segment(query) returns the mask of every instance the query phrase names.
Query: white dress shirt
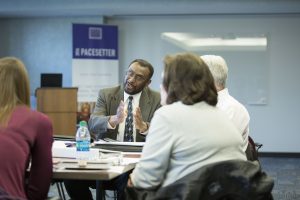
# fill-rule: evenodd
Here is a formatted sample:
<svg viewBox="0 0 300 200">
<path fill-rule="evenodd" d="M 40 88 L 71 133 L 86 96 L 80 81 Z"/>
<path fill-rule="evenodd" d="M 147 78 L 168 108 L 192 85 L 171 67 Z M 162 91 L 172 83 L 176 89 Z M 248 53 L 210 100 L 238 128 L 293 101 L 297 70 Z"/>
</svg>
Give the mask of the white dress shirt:
<svg viewBox="0 0 300 200">
<path fill-rule="evenodd" d="M 248 145 L 249 127 L 250 116 L 247 110 L 243 105 L 230 95 L 227 88 L 224 89 L 218 92 L 218 100 L 217 107 L 226 112 L 229 117 L 235 125 L 242 135 L 243 139 L 243 150 L 246 151 Z"/>
<path fill-rule="evenodd" d="M 133 113 L 138 106 L 139 106 L 139 102 L 140 98 L 142 92 L 138 93 L 134 95 L 130 95 L 124 92 L 124 100 L 123 100 L 125 103 L 125 110 L 127 110 L 128 102 L 128 97 L 131 96 L 133 97 L 132 101 L 132 105 L 133 111 L 132 109 Z M 126 118 L 124 121 L 119 124 L 119 128 L 117 138 L 118 141 L 124 141 L 124 134 Z M 134 123 L 133 125 L 133 134 L 134 142 L 136 142 L 136 129 Z"/>
</svg>

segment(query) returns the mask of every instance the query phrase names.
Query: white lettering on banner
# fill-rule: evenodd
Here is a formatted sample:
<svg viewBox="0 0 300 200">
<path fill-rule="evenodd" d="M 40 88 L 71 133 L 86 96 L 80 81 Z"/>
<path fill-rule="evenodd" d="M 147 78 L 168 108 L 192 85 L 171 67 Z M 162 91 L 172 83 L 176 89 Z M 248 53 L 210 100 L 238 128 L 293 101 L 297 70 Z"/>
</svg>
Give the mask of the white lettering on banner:
<svg viewBox="0 0 300 200">
<path fill-rule="evenodd" d="M 80 51 L 80 56 L 98 56 L 115 57 L 116 55 L 116 50 L 114 49 L 105 49 L 89 48 L 81 48 Z"/>
<path fill-rule="evenodd" d="M 80 49 L 78 48 L 76 48 L 75 53 L 76 56 L 79 56 L 80 54 Z"/>
</svg>

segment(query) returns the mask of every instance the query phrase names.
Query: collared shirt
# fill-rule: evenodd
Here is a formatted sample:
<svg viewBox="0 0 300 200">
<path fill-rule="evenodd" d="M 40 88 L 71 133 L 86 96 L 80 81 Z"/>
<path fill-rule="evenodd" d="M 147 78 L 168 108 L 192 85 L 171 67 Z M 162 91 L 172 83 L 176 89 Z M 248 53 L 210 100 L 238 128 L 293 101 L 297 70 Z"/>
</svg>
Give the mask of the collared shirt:
<svg viewBox="0 0 300 200">
<path fill-rule="evenodd" d="M 229 117 L 234 124 L 242 135 L 243 139 L 243 150 L 246 151 L 248 145 L 249 127 L 250 116 L 247 110 L 243 105 L 230 95 L 227 88 L 224 89 L 218 92 L 218 100 L 217 107 L 226 112 Z"/>
<path fill-rule="evenodd" d="M 128 101 L 128 97 L 131 96 L 133 97 L 132 101 L 132 105 L 133 111 L 134 113 L 136 109 L 139 105 L 139 103 L 141 95 L 142 92 L 138 93 L 134 95 L 130 95 L 125 92 L 124 93 L 124 97 L 123 101 L 125 102 L 125 108 L 127 111 Z M 124 137 L 125 121 L 127 120 L 125 120 L 119 124 L 119 128 L 117 138 L 118 141 L 124 141 Z M 134 123 L 133 125 L 133 136 L 135 142 L 136 140 L 136 129 Z"/>
<path fill-rule="evenodd" d="M 128 103 L 128 97 L 131 96 L 134 98 L 132 100 L 133 112 L 135 112 L 135 110 L 139 105 L 139 103 L 141 95 L 142 92 L 138 93 L 134 95 L 130 95 L 125 92 L 124 93 L 124 97 L 123 101 L 125 102 L 125 109 L 127 109 Z M 124 142 L 124 138 L 125 122 L 127 120 L 125 120 L 119 124 L 118 134 L 117 136 L 117 140 L 122 142 L 123 140 Z M 136 129 L 134 123 L 133 125 L 133 134 L 134 142 L 136 142 Z M 109 122 L 108 123 L 107 125 L 109 129 L 113 129 L 115 128 L 111 126 Z M 144 134 L 145 134 L 148 132 L 146 131 Z"/>
</svg>

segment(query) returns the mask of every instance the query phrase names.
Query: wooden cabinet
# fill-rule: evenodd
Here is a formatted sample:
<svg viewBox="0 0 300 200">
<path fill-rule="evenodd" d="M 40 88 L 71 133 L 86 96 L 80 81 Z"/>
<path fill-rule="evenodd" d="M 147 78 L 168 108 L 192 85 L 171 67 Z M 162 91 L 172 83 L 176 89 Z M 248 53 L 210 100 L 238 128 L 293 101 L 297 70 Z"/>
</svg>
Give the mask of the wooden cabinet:
<svg viewBox="0 0 300 200">
<path fill-rule="evenodd" d="M 77 119 L 77 94 L 78 88 L 39 88 L 36 90 L 37 102 L 37 110 L 41 112 L 46 114 L 51 120 L 53 125 L 53 131 L 54 135 L 75 136 Z"/>
</svg>

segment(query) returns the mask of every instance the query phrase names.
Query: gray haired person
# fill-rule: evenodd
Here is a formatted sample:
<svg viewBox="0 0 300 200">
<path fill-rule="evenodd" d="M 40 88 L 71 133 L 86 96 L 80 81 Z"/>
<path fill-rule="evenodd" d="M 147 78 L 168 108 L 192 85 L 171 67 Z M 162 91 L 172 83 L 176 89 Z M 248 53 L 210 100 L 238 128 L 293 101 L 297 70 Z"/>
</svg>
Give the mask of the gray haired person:
<svg viewBox="0 0 300 200">
<path fill-rule="evenodd" d="M 208 66 L 212 74 L 218 94 L 218 102 L 216 106 L 227 113 L 229 117 L 242 135 L 243 139 L 243 150 L 246 152 L 247 158 L 251 160 L 251 150 L 249 146 L 248 138 L 249 134 L 249 127 L 250 117 L 248 112 L 244 105 L 243 105 L 237 100 L 229 94 L 228 88 L 226 86 L 228 75 L 228 68 L 226 62 L 223 57 L 216 55 L 204 55 L 200 57 Z"/>
</svg>

